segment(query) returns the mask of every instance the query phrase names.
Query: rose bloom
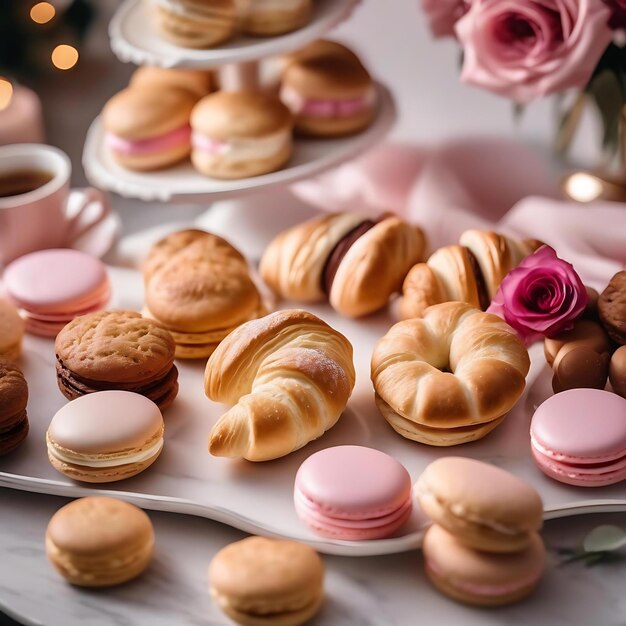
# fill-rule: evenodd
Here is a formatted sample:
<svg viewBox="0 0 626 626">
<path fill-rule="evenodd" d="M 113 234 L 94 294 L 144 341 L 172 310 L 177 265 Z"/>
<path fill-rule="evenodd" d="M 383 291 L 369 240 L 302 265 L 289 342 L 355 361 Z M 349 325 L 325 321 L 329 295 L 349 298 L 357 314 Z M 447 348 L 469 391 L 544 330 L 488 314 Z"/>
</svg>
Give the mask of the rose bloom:
<svg viewBox="0 0 626 626">
<path fill-rule="evenodd" d="M 464 82 L 482 87 L 522 103 L 526 103 L 550 93 L 558 92 L 572 87 L 581 88 L 587 84 L 599 60 L 612 38 L 612 32 L 608 25 L 611 12 L 603 0 L 473 0 L 469 10 L 456 24 L 457 35 L 464 49 L 464 60 L 461 78 Z"/>
<path fill-rule="evenodd" d="M 626 0 L 604 0 L 611 10 L 611 17 L 609 21 L 609 27 L 616 29 L 626 29 Z"/>
<path fill-rule="evenodd" d="M 456 22 L 469 10 L 470 0 L 421 0 L 422 10 L 426 13 L 430 29 L 433 35 L 438 38 L 449 36 L 455 37 L 455 32 L 454 27 Z"/>
<path fill-rule="evenodd" d="M 539 338 L 552 336 L 573 328 L 574 323 L 583 313 L 588 301 L 588 293 L 583 283 L 571 264 L 557 257 L 555 252 L 550 246 L 543 246 L 534 253 L 525 258 L 520 264 L 505 276 L 488 310 L 503 318 L 520 336 L 527 344 Z"/>
</svg>

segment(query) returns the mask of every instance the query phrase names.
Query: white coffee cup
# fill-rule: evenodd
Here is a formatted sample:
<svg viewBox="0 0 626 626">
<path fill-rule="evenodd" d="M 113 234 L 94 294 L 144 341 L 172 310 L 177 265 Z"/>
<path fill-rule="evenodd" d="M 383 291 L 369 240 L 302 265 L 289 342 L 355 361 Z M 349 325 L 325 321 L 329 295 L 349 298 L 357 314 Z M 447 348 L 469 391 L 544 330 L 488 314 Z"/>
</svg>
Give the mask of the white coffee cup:
<svg viewBox="0 0 626 626">
<path fill-rule="evenodd" d="M 29 252 L 42 249 L 71 246 L 72 242 L 98 223 L 102 222 L 110 213 L 110 206 L 106 195 L 94 188 L 70 189 L 71 163 L 67 155 L 57 148 L 40 144 L 13 144 L 0 147 L 0 177 L 19 171 L 40 171 L 49 174 L 51 178 L 41 186 L 25 193 L 0 198 L 0 266 L 8 264 L 12 260 Z"/>
</svg>

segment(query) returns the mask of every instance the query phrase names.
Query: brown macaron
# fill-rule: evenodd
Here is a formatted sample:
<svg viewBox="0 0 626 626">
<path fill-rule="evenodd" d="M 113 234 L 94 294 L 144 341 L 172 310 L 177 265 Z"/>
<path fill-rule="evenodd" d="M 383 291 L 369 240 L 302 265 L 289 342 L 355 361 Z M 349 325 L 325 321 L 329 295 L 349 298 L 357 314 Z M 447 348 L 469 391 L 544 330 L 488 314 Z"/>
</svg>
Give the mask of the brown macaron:
<svg viewBox="0 0 626 626">
<path fill-rule="evenodd" d="M 25 379 L 20 369 L 13 362 L 0 357 L 0 456 L 10 453 L 18 447 L 25 439 L 29 431 L 29 424 L 26 410 L 28 399 L 28 387 Z"/>
<path fill-rule="evenodd" d="M 608 333 L 614 341 L 621 345 L 626 345 L 626 270 L 622 270 L 613 276 L 606 288 L 601 293 L 598 300 L 598 312 L 601 321 Z"/>
<path fill-rule="evenodd" d="M 620 346 L 613 354 L 611 358 L 609 370 L 609 378 L 614 392 L 623 397 L 626 398 L 626 346 Z"/>
<path fill-rule="evenodd" d="M 154 170 L 172 165 L 186 158 L 191 150 L 189 121 L 192 110 L 198 98 L 187 89 L 173 88 L 164 89 L 158 85 L 153 84 L 126 88 L 111 98 L 104 107 L 102 114 L 102 120 L 105 131 L 105 143 L 110 154 L 116 162 L 126 168 L 134 170 Z"/>
<path fill-rule="evenodd" d="M 288 109 L 273 95 L 254 91 L 234 92 L 221 91 L 205 97 L 196 105 L 191 116 L 192 136 L 192 162 L 198 171 L 208 176 L 225 179 L 237 179 L 260 175 L 280 169 L 290 158 L 292 151 L 292 135 L 293 119 Z"/>
<path fill-rule="evenodd" d="M 303 134 L 314 136 L 339 136 L 359 132 L 368 126 L 374 118 L 377 105 L 377 93 L 376 88 L 367 70 L 351 51 L 346 52 L 328 42 L 311 48 L 308 52 L 292 57 L 283 73 L 280 91 L 280 98 L 289 108 L 296 118 L 296 130 Z"/>
<path fill-rule="evenodd" d="M 212 77 L 210 71 L 180 68 L 165 68 L 154 66 L 142 66 L 137 69 L 130 78 L 129 87 L 148 87 L 162 89 L 176 88 L 186 90 L 191 93 L 198 99 L 210 93 L 212 88 Z"/>
<path fill-rule="evenodd" d="M 164 410 L 172 404 L 178 392 L 178 373 L 174 364 L 175 344 L 171 334 L 152 321 L 142 317 L 138 312 L 118 310 L 114 311 L 100 311 L 75 318 L 58 334 L 55 341 L 57 380 L 60 391 L 70 400 L 96 391 L 115 390 L 131 391 L 147 397 Z"/>
</svg>

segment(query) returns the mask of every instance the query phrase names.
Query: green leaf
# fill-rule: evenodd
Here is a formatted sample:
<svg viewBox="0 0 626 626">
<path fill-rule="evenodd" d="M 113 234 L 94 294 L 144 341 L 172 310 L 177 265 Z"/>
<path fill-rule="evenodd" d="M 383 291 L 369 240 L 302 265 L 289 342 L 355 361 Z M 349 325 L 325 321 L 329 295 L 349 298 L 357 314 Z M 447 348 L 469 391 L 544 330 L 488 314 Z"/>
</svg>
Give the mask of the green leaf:
<svg viewBox="0 0 626 626">
<path fill-rule="evenodd" d="M 613 525 L 602 525 L 595 528 L 587 534 L 583 542 L 583 548 L 587 553 L 594 552 L 610 552 L 618 550 L 626 545 L 626 530 Z"/>
<path fill-rule="evenodd" d="M 586 90 L 596 105 L 601 117 L 603 128 L 603 135 L 602 144 L 604 149 L 612 153 L 617 149 L 619 140 L 619 129 L 622 110 L 626 102 L 626 95 L 622 86 L 622 82 L 619 75 L 611 69 L 606 69 L 592 79 Z"/>
</svg>

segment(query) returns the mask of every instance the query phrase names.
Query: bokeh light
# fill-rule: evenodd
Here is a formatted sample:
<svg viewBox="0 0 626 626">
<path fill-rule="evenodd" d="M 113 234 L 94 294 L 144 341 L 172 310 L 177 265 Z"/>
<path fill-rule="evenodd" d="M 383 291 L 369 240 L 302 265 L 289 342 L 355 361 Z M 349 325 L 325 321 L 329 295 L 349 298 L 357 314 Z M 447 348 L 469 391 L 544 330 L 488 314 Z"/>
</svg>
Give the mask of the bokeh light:
<svg viewBox="0 0 626 626">
<path fill-rule="evenodd" d="M 30 16 L 33 21 L 38 24 L 43 24 L 47 23 L 53 19 L 56 13 L 55 7 L 48 2 L 39 2 L 32 7 L 30 11 Z"/>
<path fill-rule="evenodd" d="M 4 77 L 0 77 L 0 111 L 7 109 L 10 104 L 12 98 L 13 92 L 13 87 L 10 81 Z"/>
<path fill-rule="evenodd" d="M 78 60 L 78 51 L 73 46 L 65 44 L 57 45 L 52 52 L 51 57 L 52 62 L 55 67 L 62 70 L 68 70 L 75 66 Z"/>
</svg>

